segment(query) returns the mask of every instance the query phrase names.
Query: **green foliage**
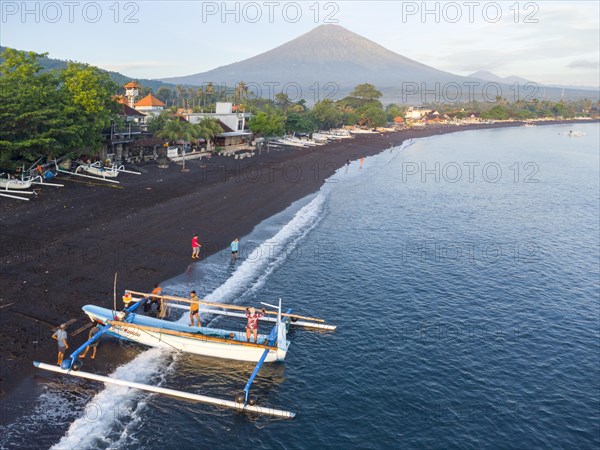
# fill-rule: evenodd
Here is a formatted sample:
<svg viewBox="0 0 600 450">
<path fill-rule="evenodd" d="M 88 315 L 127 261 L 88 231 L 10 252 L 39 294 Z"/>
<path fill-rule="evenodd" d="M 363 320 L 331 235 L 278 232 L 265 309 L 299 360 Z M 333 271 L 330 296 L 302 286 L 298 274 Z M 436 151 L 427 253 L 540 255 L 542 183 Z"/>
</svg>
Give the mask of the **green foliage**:
<svg viewBox="0 0 600 450">
<path fill-rule="evenodd" d="M 587 99 L 553 102 L 555 101 L 534 99 L 527 101 L 521 100 L 511 103 L 500 97 L 493 103 L 477 102 L 445 104 L 437 104 L 427 105 L 433 109 L 437 109 L 441 114 L 446 113 L 460 119 L 472 113 L 480 113 L 482 118 L 488 120 L 499 120 L 512 119 L 521 120 L 541 118 L 571 118 L 579 116 L 590 116 L 592 106 L 592 102 Z"/>
<path fill-rule="evenodd" d="M 204 117 L 199 123 L 194 125 L 198 131 L 198 136 L 206 140 L 207 142 L 214 138 L 214 136 L 219 134 L 223 132 L 223 130 L 216 120 L 208 117 Z"/>
<path fill-rule="evenodd" d="M 277 111 L 268 106 L 265 106 L 264 110 L 259 112 L 250 118 L 248 125 L 251 131 L 257 135 L 266 137 L 275 136 L 279 136 L 283 134 L 285 130 L 284 121 L 285 123 L 285 118 Z"/>
<path fill-rule="evenodd" d="M 359 117 L 358 123 L 363 126 L 373 127 L 382 126 L 386 124 L 387 118 L 387 113 L 383 110 L 375 103 L 370 103 L 362 107 L 357 110 Z"/>
<path fill-rule="evenodd" d="M 360 84 L 356 86 L 350 95 L 350 97 L 354 97 L 370 101 L 377 100 L 382 97 L 382 93 L 376 89 L 374 85 L 367 83 L 363 83 L 365 84 Z"/>
<path fill-rule="evenodd" d="M 305 113 L 292 112 L 287 115 L 285 123 L 285 128 L 286 132 L 303 132 L 308 133 L 314 131 L 315 125 L 310 115 Z"/>
<path fill-rule="evenodd" d="M 165 139 L 171 143 L 175 143 L 182 141 L 187 144 L 197 139 L 202 138 L 208 142 L 217 134 L 222 133 L 222 129 L 215 119 L 205 118 L 196 124 L 192 124 L 175 116 L 168 117 L 168 113 L 165 115 L 161 114 L 156 120 L 157 126 L 160 122 L 161 128 L 156 133 L 157 137 Z"/>
<path fill-rule="evenodd" d="M 146 123 L 148 131 L 155 134 L 164 129 L 172 117 L 172 113 L 168 110 L 164 110 L 158 115 L 152 116 L 147 119 Z"/>
<path fill-rule="evenodd" d="M 275 95 L 275 102 L 278 108 L 279 108 L 285 113 L 292 104 L 292 102 L 289 98 L 287 94 L 281 92 Z"/>
<path fill-rule="evenodd" d="M 169 102 L 173 97 L 173 92 L 170 88 L 165 86 L 161 86 L 157 91 L 155 96 L 166 104 L 170 103 Z"/>
<path fill-rule="evenodd" d="M 315 104 L 311 112 L 312 117 L 315 123 L 322 129 L 329 129 L 342 123 L 342 113 L 336 107 L 333 101 L 329 99 L 325 99 Z"/>
<path fill-rule="evenodd" d="M 387 119 L 390 123 L 391 122 L 393 121 L 395 117 L 404 117 L 405 113 L 405 108 L 402 108 L 395 104 L 390 104 L 386 106 Z"/>
<path fill-rule="evenodd" d="M 489 110 L 481 113 L 481 118 L 485 119 L 500 120 L 505 120 L 509 119 L 510 115 L 504 106 L 500 105 L 496 105 Z"/>
<path fill-rule="evenodd" d="M 17 166 L 22 162 L 32 162 L 44 156 L 49 159 L 67 154 L 89 153 L 99 148 L 103 141 L 102 130 L 108 127 L 115 117 L 116 105 L 110 96 L 116 91 L 116 87 L 107 74 L 95 68 L 78 64 L 71 64 L 60 74 L 52 72 L 42 72 L 37 59 L 43 55 L 7 49 L 3 54 L 3 62 L 0 66 L 0 158 L 0 164 L 5 167 Z"/>
</svg>

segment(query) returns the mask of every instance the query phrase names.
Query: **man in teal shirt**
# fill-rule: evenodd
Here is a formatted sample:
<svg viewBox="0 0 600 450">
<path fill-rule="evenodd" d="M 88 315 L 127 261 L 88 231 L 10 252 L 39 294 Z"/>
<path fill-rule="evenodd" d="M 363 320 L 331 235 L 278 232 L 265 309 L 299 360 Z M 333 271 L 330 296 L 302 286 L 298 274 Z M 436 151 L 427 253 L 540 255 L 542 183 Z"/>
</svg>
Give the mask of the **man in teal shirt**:
<svg viewBox="0 0 600 450">
<path fill-rule="evenodd" d="M 238 258 L 239 242 L 238 238 L 235 238 L 231 243 L 231 258 L 232 260 L 236 260 Z"/>
</svg>

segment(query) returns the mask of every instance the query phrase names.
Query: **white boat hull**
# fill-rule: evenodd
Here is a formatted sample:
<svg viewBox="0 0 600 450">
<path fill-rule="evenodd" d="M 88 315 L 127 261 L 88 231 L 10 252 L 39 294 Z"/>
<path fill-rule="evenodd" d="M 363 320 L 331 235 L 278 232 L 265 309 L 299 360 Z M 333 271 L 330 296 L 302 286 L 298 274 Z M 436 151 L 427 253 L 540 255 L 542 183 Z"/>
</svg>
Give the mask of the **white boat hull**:
<svg viewBox="0 0 600 450">
<path fill-rule="evenodd" d="M 7 190 L 25 190 L 30 188 L 33 183 L 30 181 L 24 181 L 16 179 L 12 179 L 0 178 L 0 188 Z"/>
<path fill-rule="evenodd" d="M 119 171 L 115 169 L 106 169 L 101 167 L 97 167 L 86 165 L 81 165 L 81 169 L 88 173 L 96 176 L 103 177 L 115 178 L 119 175 Z"/>
<path fill-rule="evenodd" d="M 119 338 L 139 343 L 148 346 L 181 351 L 211 357 L 241 361 L 258 362 L 267 347 L 259 346 L 254 347 L 241 344 L 246 341 L 245 332 L 239 332 L 220 330 L 204 327 L 188 327 L 183 324 L 166 321 L 132 313 L 128 319 L 123 325 L 113 322 L 111 328 L 107 333 Z M 90 319 L 96 322 L 106 323 L 113 320 L 113 311 L 93 305 L 86 305 L 83 309 Z M 270 350 L 264 362 L 282 361 L 287 354 L 287 350 Z M 179 336 L 167 333 L 168 331 L 182 333 L 194 333 L 197 337 Z M 227 342 L 212 342 L 209 337 L 216 337 L 229 340 Z M 258 343 L 266 342 L 268 336 L 258 334 Z M 158 330 L 150 330 L 144 327 L 152 327 Z"/>
</svg>

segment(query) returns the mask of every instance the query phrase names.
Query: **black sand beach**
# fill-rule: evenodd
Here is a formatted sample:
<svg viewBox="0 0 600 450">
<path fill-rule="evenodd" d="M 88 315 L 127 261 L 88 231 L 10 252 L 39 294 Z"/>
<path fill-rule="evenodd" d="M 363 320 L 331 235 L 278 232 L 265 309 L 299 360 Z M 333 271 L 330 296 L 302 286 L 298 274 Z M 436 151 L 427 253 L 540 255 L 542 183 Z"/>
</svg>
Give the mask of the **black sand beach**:
<svg viewBox="0 0 600 450">
<path fill-rule="evenodd" d="M 347 161 L 375 154 L 409 139 L 473 129 L 520 126 L 520 123 L 499 123 L 488 125 L 471 125 L 408 130 L 384 134 L 370 134 L 312 149 L 296 149 L 266 152 L 243 160 L 221 157 L 187 163 L 190 172 L 181 173 L 181 166 L 172 163 L 168 169 L 159 169 L 154 162 L 140 167 L 141 176 L 125 174 L 118 176 L 121 184 L 113 186 L 62 177 L 65 188 L 44 187 L 31 202 L 0 199 L 0 268 L 0 355 L 0 395 L 7 395 L 34 370 L 32 360 L 55 363 L 57 345 L 51 338 L 53 327 L 70 319 L 79 319 L 67 328 L 70 333 L 88 323 L 80 308 L 88 302 L 111 308 L 113 302 L 113 277 L 118 272 L 117 299 L 120 308 L 123 289 L 150 291 L 155 283 L 182 273 L 192 263 L 190 243 L 193 232 L 199 233 L 203 257 L 226 247 L 234 237 L 242 237 L 263 220 L 284 209 L 294 201 L 318 190 L 326 178 Z M 87 338 L 87 330 L 70 339 L 72 351 Z"/>
</svg>

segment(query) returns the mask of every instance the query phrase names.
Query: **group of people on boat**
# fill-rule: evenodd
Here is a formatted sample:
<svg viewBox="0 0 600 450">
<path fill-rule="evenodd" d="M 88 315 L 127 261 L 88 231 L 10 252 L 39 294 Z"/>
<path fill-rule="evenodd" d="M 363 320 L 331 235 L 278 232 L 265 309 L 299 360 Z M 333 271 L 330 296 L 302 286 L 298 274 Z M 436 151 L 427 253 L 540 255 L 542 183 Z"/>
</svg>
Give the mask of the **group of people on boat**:
<svg viewBox="0 0 600 450">
<path fill-rule="evenodd" d="M 246 340 L 251 343 L 251 337 L 253 337 L 255 343 L 258 343 L 258 320 L 266 314 L 266 310 L 262 308 L 261 312 L 257 313 L 254 307 L 249 308 L 246 308 L 245 313 L 247 319 L 246 332 Z M 190 308 L 189 312 L 190 320 L 189 326 L 193 326 L 197 322 L 198 327 L 202 326 L 199 314 L 200 299 L 198 297 L 195 290 L 190 291 Z"/>
</svg>

